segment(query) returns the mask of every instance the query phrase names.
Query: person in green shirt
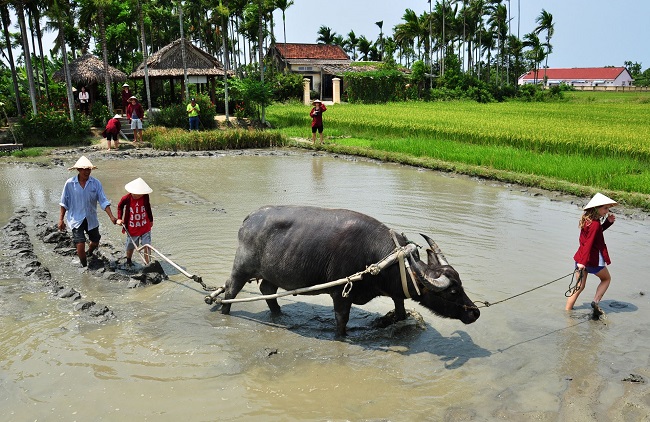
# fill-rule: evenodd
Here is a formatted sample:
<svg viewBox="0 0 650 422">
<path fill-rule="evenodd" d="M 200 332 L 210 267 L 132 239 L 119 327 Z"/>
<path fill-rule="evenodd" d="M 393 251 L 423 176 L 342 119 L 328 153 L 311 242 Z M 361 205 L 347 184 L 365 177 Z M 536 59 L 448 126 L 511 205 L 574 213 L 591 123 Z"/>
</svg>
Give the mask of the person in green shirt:
<svg viewBox="0 0 650 422">
<path fill-rule="evenodd" d="M 189 131 L 195 130 L 199 130 L 199 116 L 200 108 L 198 104 L 196 103 L 196 99 L 192 96 L 190 104 L 188 104 L 186 109 L 189 117 Z"/>
</svg>

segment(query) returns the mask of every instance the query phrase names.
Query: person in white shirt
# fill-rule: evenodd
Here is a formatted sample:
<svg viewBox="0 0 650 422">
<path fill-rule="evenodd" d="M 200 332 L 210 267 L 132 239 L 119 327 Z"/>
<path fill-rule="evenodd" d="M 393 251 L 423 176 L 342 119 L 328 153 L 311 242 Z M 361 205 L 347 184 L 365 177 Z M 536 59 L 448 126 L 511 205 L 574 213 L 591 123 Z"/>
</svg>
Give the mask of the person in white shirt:
<svg viewBox="0 0 650 422">
<path fill-rule="evenodd" d="M 78 95 L 78 96 L 80 103 L 80 107 L 82 112 L 87 115 L 89 114 L 89 93 L 87 92 L 85 87 L 81 87 L 81 91 Z"/>
</svg>

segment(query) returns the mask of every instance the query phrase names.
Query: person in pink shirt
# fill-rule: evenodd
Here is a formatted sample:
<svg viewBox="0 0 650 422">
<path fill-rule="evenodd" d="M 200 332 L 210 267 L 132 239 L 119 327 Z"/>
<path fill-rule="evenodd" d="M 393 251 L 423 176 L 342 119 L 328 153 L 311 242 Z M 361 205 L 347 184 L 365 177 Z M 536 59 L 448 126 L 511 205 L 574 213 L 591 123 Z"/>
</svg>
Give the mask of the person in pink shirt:
<svg viewBox="0 0 650 422">
<path fill-rule="evenodd" d="M 126 245 L 126 264 L 132 267 L 132 255 L 137 245 L 138 249 L 141 245 L 151 245 L 151 231 L 153 224 L 153 217 L 149 198 L 149 194 L 153 191 L 142 178 L 138 178 L 124 185 L 128 194 L 122 197 L 118 204 L 118 215 L 116 224 L 123 226 L 122 232 L 127 234 Z M 148 247 L 145 247 L 143 257 L 147 265 L 150 261 L 150 251 Z"/>
</svg>

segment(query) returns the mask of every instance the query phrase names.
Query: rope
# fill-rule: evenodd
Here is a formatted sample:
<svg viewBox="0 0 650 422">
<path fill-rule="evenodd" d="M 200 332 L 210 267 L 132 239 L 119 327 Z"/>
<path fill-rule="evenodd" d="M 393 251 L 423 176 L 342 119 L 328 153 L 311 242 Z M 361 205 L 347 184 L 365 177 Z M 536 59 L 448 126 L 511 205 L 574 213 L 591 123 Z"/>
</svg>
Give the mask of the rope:
<svg viewBox="0 0 650 422">
<path fill-rule="evenodd" d="M 492 303 L 485 301 L 474 301 L 474 303 L 482 303 L 484 306 L 465 307 L 468 308 L 473 308 L 477 309 L 485 307 L 489 307 L 506 301 L 525 294 L 543 287 L 558 281 L 571 275 L 575 273 L 575 270 L 570 273 L 565 275 L 548 282 L 541 285 L 520 293 L 509 297 L 499 301 Z"/>
<path fill-rule="evenodd" d="M 575 270 L 573 273 L 568 289 L 565 293 L 565 297 L 570 297 L 574 294 L 579 290 L 581 285 L 581 281 L 583 280 L 583 274 L 585 270 L 584 268 L 583 268 L 579 270 L 579 275 L 577 280 L 575 286 L 573 286 L 573 282 L 575 277 Z"/>
<path fill-rule="evenodd" d="M 356 273 L 347 277 L 317 285 L 297 289 L 269 295 L 264 295 L 247 298 L 235 299 L 223 299 L 216 297 L 226 290 L 224 286 L 220 287 L 209 295 L 205 296 L 204 300 L 206 304 L 210 305 L 214 303 L 220 304 L 224 304 L 273 299 L 289 295 L 294 295 L 322 290 L 331 287 L 346 284 L 342 293 L 344 297 L 348 296 L 353 286 L 353 282 L 361 280 L 365 274 L 377 275 L 384 268 L 393 264 L 397 258 L 398 253 L 403 252 L 406 254 L 411 254 L 417 249 L 417 245 L 410 243 L 403 247 L 397 248 L 391 253 L 378 262 L 367 266 L 365 270 Z"/>
</svg>

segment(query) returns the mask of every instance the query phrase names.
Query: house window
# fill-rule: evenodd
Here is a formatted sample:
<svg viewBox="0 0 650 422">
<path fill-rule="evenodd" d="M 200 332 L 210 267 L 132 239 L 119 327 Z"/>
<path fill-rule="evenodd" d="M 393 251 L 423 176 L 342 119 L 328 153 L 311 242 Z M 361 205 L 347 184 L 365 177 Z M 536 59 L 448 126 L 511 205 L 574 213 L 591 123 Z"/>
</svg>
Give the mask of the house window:
<svg viewBox="0 0 650 422">
<path fill-rule="evenodd" d="M 313 67 L 309 66 L 302 66 L 298 67 L 298 70 L 301 71 L 312 71 L 313 69 Z"/>
</svg>

